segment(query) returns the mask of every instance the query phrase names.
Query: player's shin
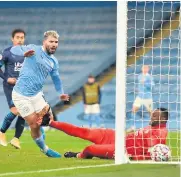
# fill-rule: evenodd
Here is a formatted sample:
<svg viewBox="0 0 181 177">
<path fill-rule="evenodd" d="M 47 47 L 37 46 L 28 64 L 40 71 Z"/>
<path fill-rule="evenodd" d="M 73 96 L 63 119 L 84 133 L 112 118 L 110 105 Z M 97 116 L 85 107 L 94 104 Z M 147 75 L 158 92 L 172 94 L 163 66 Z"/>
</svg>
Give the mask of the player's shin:
<svg viewBox="0 0 181 177">
<path fill-rule="evenodd" d="M 19 138 L 20 138 L 22 134 L 24 129 L 25 121 L 21 116 L 18 116 L 18 117 L 15 128 L 17 128 L 15 130 L 15 134 L 13 138 L 10 142 L 10 144 L 16 148 L 16 149 L 20 149 L 21 148 Z"/>
<path fill-rule="evenodd" d="M 45 133 L 45 132 L 43 128 L 44 127 L 40 127 L 40 130 L 44 140 L 45 140 L 45 136 L 46 138 Z"/>
<path fill-rule="evenodd" d="M 23 132 L 25 124 L 25 120 L 20 116 L 18 116 L 18 117 L 15 128 L 16 128 L 15 132 L 15 136 L 13 136 L 19 139 L 21 136 Z"/>
<path fill-rule="evenodd" d="M 0 131 L 3 133 L 5 133 L 10 126 L 13 120 L 15 119 L 16 115 L 11 112 L 9 112 L 4 119 L 2 126 Z"/>
<path fill-rule="evenodd" d="M 45 155 L 49 156 L 47 157 L 59 158 L 62 156 L 57 152 L 49 148 L 48 147 L 45 143 L 44 137 L 42 133 L 41 135 L 40 128 L 39 126 L 35 128 L 31 127 L 31 133 L 32 137 L 37 145 Z"/>
<path fill-rule="evenodd" d="M 48 148 L 45 143 L 43 135 L 42 136 L 41 134 L 39 138 L 35 138 L 34 140 L 38 147 L 45 153 L 47 152 Z"/>
<path fill-rule="evenodd" d="M 40 131 L 40 127 L 38 126 L 36 127 L 30 126 L 31 130 L 31 135 L 38 147 L 44 152 L 46 152 L 46 146 L 43 136 Z"/>
</svg>

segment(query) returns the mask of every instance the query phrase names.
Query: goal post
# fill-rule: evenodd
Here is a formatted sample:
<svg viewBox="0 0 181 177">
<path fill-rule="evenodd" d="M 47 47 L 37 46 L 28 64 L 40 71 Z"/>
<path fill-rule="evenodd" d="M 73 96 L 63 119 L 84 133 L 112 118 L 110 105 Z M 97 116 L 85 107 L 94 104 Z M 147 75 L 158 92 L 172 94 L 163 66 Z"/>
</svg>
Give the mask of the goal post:
<svg viewBox="0 0 181 177">
<path fill-rule="evenodd" d="M 126 86 L 125 88 L 126 82 L 126 77 L 127 47 L 127 2 L 125 1 L 117 1 L 117 45 L 116 49 L 117 53 L 116 58 L 116 116 L 115 127 L 116 131 L 115 148 L 115 164 L 122 164 L 127 162 L 125 154 L 125 138 L 124 140 L 125 134 L 125 130 L 126 110 Z"/>
<path fill-rule="evenodd" d="M 181 57 L 180 33 L 181 23 L 180 21 L 181 17 L 180 8 L 181 2 L 171 1 L 139 1 L 133 2 L 134 6 L 129 6 L 130 1 L 117 1 L 117 45 L 116 68 L 116 114 L 115 128 L 116 132 L 115 149 L 115 164 L 134 163 L 141 163 L 146 164 L 150 163 L 165 164 L 180 164 L 181 148 L 181 115 L 180 84 L 181 76 L 180 71 L 181 65 L 180 61 Z M 169 119 L 167 123 L 168 134 L 167 139 L 167 144 L 172 151 L 172 158 L 167 162 L 155 162 L 150 160 L 146 161 L 130 161 L 125 155 L 126 151 L 125 142 L 125 130 L 131 126 L 133 126 L 139 129 L 149 125 L 150 116 L 145 105 L 141 105 L 137 113 L 133 114 L 132 110 L 134 102 L 138 93 L 138 77 L 141 72 L 141 68 L 145 65 L 149 65 L 149 73 L 154 81 L 154 85 L 151 90 L 152 94 L 153 106 L 152 111 L 158 107 L 166 108 L 169 112 Z"/>
</svg>

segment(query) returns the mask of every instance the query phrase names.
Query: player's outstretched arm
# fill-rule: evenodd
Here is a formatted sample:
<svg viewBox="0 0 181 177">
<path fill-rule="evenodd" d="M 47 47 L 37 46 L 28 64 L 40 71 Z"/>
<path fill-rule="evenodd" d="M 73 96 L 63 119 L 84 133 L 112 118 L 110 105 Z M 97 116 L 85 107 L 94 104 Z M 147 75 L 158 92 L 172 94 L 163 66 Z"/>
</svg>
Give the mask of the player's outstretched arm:
<svg viewBox="0 0 181 177">
<path fill-rule="evenodd" d="M 34 55 L 35 53 L 35 51 L 34 50 L 30 50 L 24 53 L 24 57 L 30 57 Z"/>
<path fill-rule="evenodd" d="M 32 44 L 28 45 L 20 45 L 12 47 L 10 51 L 12 54 L 20 56 L 31 57 L 33 55 L 34 55 L 35 50 L 36 46 Z"/>
</svg>

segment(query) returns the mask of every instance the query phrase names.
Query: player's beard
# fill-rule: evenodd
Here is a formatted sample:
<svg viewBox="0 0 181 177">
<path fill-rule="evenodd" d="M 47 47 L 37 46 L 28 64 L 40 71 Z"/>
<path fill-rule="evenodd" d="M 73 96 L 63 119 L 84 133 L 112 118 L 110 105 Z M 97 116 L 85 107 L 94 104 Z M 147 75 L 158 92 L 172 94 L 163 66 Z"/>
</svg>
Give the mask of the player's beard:
<svg viewBox="0 0 181 177">
<path fill-rule="evenodd" d="M 159 122 L 157 121 L 150 121 L 149 125 L 151 125 L 153 127 L 159 124 Z"/>
<path fill-rule="evenodd" d="M 51 49 L 47 47 L 46 46 L 46 50 L 48 54 L 49 55 L 54 54 L 56 52 L 56 48 L 54 51 L 51 51 Z"/>
</svg>

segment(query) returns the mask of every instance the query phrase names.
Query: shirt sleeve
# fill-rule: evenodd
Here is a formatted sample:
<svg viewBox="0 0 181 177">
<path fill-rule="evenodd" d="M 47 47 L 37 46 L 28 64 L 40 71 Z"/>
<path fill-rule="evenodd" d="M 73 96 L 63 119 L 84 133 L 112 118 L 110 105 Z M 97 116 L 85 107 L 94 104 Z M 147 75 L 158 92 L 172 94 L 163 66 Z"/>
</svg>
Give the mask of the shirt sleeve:
<svg viewBox="0 0 181 177">
<path fill-rule="evenodd" d="M 3 51 L 2 55 L 0 57 L 0 77 L 4 80 L 6 80 L 6 77 L 5 77 L 3 72 L 1 68 L 2 68 L 2 67 L 8 59 L 7 60 L 6 54 L 7 53 Z"/>
<path fill-rule="evenodd" d="M 133 161 L 134 160 L 147 160 L 151 159 L 151 155 L 148 149 L 149 149 L 157 144 L 166 144 L 167 131 L 161 130 L 163 131 L 155 131 L 150 137 L 148 132 L 148 136 L 144 136 L 144 139 L 148 142 L 146 143 L 148 147 L 142 148 L 142 151 L 141 148 L 139 153 L 139 150 L 136 154 L 131 157 Z"/>
<path fill-rule="evenodd" d="M 151 158 L 150 152 L 148 152 L 144 155 L 133 155 L 131 158 L 131 160 L 150 160 Z"/>
<path fill-rule="evenodd" d="M 147 147 L 139 146 L 141 147 L 132 147 L 133 149 L 133 153 L 129 154 L 129 158 L 132 160 L 147 160 L 151 159 L 151 157 L 150 152 L 149 152 Z"/>
<path fill-rule="evenodd" d="M 62 81 L 61 81 L 58 69 L 58 65 L 56 63 L 56 65 L 52 71 L 51 71 L 50 75 L 54 84 L 55 88 L 59 95 L 62 94 L 63 94 L 63 92 Z"/>
<path fill-rule="evenodd" d="M 161 137 L 160 137 L 157 135 L 153 135 L 149 138 L 147 138 L 147 141 L 148 147 L 152 147 L 157 144 L 160 144 L 161 142 Z"/>
<path fill-rule="evenodd" d="M 160 130 L 158 131 L 152 132 L 152 135 L 150 136 L 148 136 L 145 138 L 147 141 L 148 148 L 155 146 L 157 144 L 166 144 L 167 132 L 166 130 Z"/>
<path fill-rule="evenodd" d="M 36 46 L 37 45 L 31 44 L 29 45 L 20 45 L 12 47 L 10 51 L 12 54 L 20 56 L 24 56 L 24 53 L 30 50 L 35 50 Z"/>
</svg>

